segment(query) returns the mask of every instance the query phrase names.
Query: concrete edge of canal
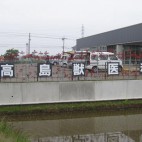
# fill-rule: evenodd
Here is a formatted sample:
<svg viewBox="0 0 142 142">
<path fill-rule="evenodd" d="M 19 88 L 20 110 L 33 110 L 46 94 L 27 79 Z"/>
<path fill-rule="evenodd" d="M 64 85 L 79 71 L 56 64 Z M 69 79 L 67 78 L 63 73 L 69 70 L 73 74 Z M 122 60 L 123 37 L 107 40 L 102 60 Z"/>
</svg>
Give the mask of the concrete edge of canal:
<svg viewBox="0 0 142 142">
<path fill-rule="evenodd" d="M 104 101 L 119 100 L 138 99 L 142 99 L 141 88 L 142 84 L 142 80 L 115 80 L 111 81 L 86 81 L 64 82 L 50 82 L 22 83 L 0 83 L 0 96 L 1 94 L 0 104 L 1 106 L 6 105 L 14 105 L 33 104 L 39 104 L 58 103 L 79 102 L 85 102 Z"/>
</svg>

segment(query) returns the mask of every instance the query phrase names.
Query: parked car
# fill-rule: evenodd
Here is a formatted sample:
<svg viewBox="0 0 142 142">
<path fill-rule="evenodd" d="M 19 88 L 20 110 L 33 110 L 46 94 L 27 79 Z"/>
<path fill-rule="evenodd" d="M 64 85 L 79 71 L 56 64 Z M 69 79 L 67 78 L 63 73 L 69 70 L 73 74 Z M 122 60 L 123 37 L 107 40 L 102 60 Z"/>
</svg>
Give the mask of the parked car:
<svg viewBox="0 0 142 142">
<path fill-rule="evenodd" d="M 94 72 L 97 72 L 99 70 L 103 70 L 107 69 L 107 63 L 110 62 L 115 62 L 119 63 L 118 70 L 121 71 L 122 71 L 123 65 L 122 66 L 122 62 L 114 53 L 108 52 L 94 52 L 90 53 L 90 58 L 89 63 L 90 61 L 89 65 L 86 66 L 86 69 L 91 70 Z"/>
<path fill-rule="evenodd" d="M 75 54 L 71 53 L 66 53 L 62 55 L 60 61 L 59 60 L 59 65 L 62 67 L 67 67 L 69 62 L 72 58 L 72 56 Z"/>
<path fill-rule="evenodd" d="M 59 64 L 59 60 L 57 59 L 49 59 L 49 61 L 52 65 L 56 65 Z"/>
<path fill-rule="evenodd" d="M 55 56 L 51 56 L 48 61 L 50 63 L 53 65 L 55 65 L 59 64 L 59 57 Z"/>
</svg>

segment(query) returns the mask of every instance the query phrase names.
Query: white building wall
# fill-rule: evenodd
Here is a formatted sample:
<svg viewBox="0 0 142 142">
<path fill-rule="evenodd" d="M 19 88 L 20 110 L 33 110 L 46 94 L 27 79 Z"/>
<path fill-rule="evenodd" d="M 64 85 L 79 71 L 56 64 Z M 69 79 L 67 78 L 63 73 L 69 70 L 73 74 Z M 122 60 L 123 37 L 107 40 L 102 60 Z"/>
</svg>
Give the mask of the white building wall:
<svg viewBox="0 0 142 142">
<path fill-rule="evenodd" d="M 124 49 L 123 45 L 116 45 L 116 54 L 122 54 Z"/>
</svg>

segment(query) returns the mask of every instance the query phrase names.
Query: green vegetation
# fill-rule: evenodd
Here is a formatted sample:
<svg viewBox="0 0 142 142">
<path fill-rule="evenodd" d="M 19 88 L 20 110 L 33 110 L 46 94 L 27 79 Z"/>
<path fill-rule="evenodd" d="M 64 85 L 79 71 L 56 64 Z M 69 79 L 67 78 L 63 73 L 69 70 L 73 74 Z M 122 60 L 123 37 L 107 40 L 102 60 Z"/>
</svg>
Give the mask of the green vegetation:
<svg viewBox="0 0 142 142">
<path fill-rule="evenodd" d="M 97 111 L 95 112 L 102 110 L 102 111 L 109 110 L 117 110 L 139 108 L 142 106 L 142 100 L 121 100 L 117 101 L 107 101 L 89 102 L 85 102 L 67 103 L 61 103 L 45 104 L 27 105 L 8 106 L 0 106 L 0 114 L 14 114 L 14 115 L 18 114 L 22 115 L 23 114 L 29 114 L 46 113 L 54 113 L 67 112 L 84 111 Z"/>
<path fill-rule="evenodd" d="M 13 130 L 12 126 L 7 124 L 5 120 L 1 120 L 0 123 L 0 142 L 31 142 L 23 135 L 25 134 L 23 134 L 19 131 Z"/>
<path fill-rule="evenodd" d="M 4 54 L 4 57 L 5 61 L 12 61 L 16 60 L 19 52 L 17 49 L 10 49 L 5 51 L 7 52 Z"/>
</svg>

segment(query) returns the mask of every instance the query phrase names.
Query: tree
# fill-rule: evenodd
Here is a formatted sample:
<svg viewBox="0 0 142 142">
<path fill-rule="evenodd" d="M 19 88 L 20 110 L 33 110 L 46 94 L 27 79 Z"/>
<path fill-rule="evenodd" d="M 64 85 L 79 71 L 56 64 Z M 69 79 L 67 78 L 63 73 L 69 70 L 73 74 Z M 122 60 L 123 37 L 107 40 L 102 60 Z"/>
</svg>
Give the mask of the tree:
<svg viewBox="0 0 142 142">
<path fill-rule="evenodd" d="M 12 61 L 16 60 L 19 53 L 19 51 L 15 49 L 11 48 L 13 49 L 6 50 L 6 53 L 4 55 L 4 60 L 8 61 Z"/>
</svg>

